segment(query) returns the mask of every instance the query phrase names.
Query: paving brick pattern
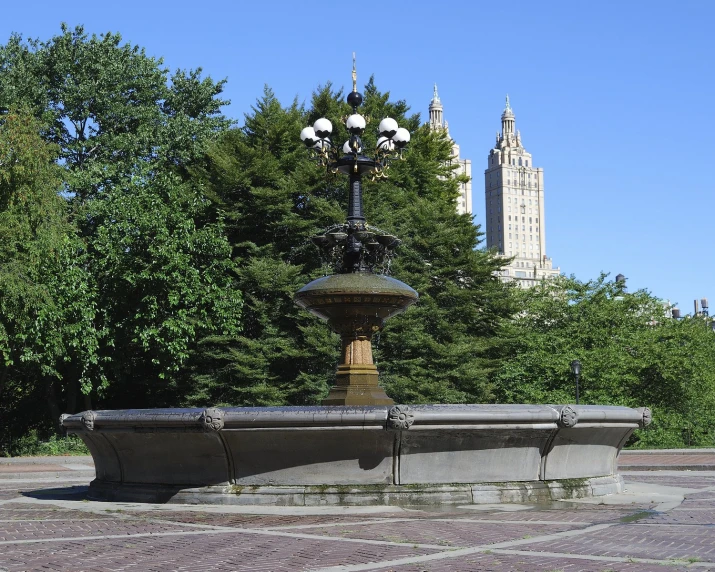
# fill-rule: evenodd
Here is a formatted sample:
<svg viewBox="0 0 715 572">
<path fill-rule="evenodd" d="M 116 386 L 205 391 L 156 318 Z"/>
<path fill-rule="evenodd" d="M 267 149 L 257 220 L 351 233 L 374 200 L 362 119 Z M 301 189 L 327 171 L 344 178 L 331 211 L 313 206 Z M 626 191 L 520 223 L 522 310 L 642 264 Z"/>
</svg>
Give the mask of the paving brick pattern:
<svg viewBox="0 0 715 572">
<path fill-rule="evenodd" d="M 387 518 L 384 514 L 333 516 L 329 517 L 306 515 L 255 515 L 192 511 L 153 511 L 149 512 L 137 511 L 131 511 L 131 516 L 136 518 L 157 519 L 181 523 L 191 523 L 215 526 L 255 528 L 277 528 L 299 526 L 308 526 L 325 524 L 327 519 L 332 523 L 339 523 L 343 522 L 350 523 L 366 520 L 373 521 Z M 403 514 L 395 514 L 394 518 L 406 518 Z"/>
<path fill-rule="evenodd" d="M 646 483 L 661 484 L 670 486 L 700 488 L 707 488 L 713 486 L 714 480 L 712 476 L 697 476 L 697 473 L 691 472 L 682 472 L 681 476 L 667 475 L 658 475 L 657 471 L 652 473 L 648 472 L 643 472 L 643 474 L 637 474 L 633 473 L 625 476 L 626 482 L 641 482 Z"/>
<path fill-rule="evenodd" d="M 170 537 L 147 537 L 104 540 L 92 542 L 74 541 L 61 544 L 54 543 L 50 550 L 36 545 L 3 546 L 0 564 L 10 572 L 29 570 L 48 570 L 81 572 L 116 571 L 165 572 L 169 570 L 238 571 L 288 571 L 293 572 L 313 568 L 339 565 L 346 562 L 361 564 L 423 555 L 431 551 L 410 546 L 370 545 L 335 543 L 312 539 L 292 539 L 243 535 L 228 537 L 224 535 L 188 536 Z"/>
<path fill-rule="evenodd" d="M 484 545 L 573 529 L 576 525 L 566 524 L 530 524 L 525 522 L 505 523 L 497 525 L 464 520 L 457 520 L 450 522 L 421 519 L 408 522 L 400 521 L 375 524 L 342 526 L 310 529 L 311 534 L 333 537 L 337 536 L 377 540 L 384 540 L 401 543 L 421 543 L 439 545 L 447 547 L 467 547 L 474 544 L 475 540 Z"/>
<path fill-rule="evenodd" d="M 109 534 L 113 535 L 152 534 L 183 531 L 183 527 L 162 523 L 150 523 L 139 520 L 135 521 L 111 519 L 102 520 L 94 518 L 86 520 L 75 519 L 69 520 L 43 520 L 0 522 L 0 542 L 16 540 L 30 540 L 101 536 Z"/>
<path fill-rule="evenodd" d="M 582 538 L 540 543 L 536 546 L 523 549 L 532 551 L 605 556 L 650 558 L 663 560 L 697 558 L 703 561 L 715 563 L 715 546 L 713 530 L 707 526 L 695 527 L 675 526 L 664 524 L 650 526 L 636 523 L 618 525 L 588 534 L 588 543 Z"/>
<path fill-rule="evenodd" d="M 667 567 L 651 563 L 596 561 L 583 560 L 565 557 L 541 556 L 536 554 L 527 556 L 491 553 L 492 554 L 476 554 L 465 557 L 411 565 L 394 566 L 374 569 L 378 572 L 453 572 L 457 571 L 502 572 L 533 572 L 538 571 L 557 572 L 693 572 L 694 568 L 688 568 L 686 564 L 668 563 Z"/>
<path fill-rule="evenodd" d="M 116 571 L 147 572 L 188 571 L 272 572 L 373 570 L 379 572 L 535 572 L 624 572 L 715 570 L 715 455 L 628 455 L 628 465 L 657 463 L 670 474 L 645 471 L 626 474 L 626 486 L 644 483 L 667 486 L 685 496 L 682 502 L 670 503 L 662 513 L 656 500 L 619 504 L 590 504 L 563 502 L 506 511 L 499 507 L 450 508 L 440 511 L 391 509 L 378 513 L 322 514 L 290 510 L 255 514 L 222 507 L 160 508 L 111 503 L 83 503 L 76 470 L 69 468 L 58 478 L 37 480 L 37 472 L 9 471 L 7 464 L 0 476 L 0 572 L 53 571 L 92 572 Z M 672 466 L 712 464 L 712 471 L 672 472 Z"/>
<path fill-rule="evenodd" d="M 652 509 L 653 504 L 636 504 L 630 505 L 626 508 L 619 508 L 603 505 L 587 505 L 572 503 L 556 503 L 556 507 L 549 510 L 542 510 L 536 509 L 525 511 L 493 513 L 482 513 L 470 515 L 469 518 L 476 519 L 507 521 L 553 521 L 589 524 L 615 521 L 641 511 Z"/>
<path fill-rule="evenodd" d="M 698 466 L 704 465 L 715 466 L 715 454 L 643 454 L 632 453 L 619 456 L 619 466 L 648 466 L 657 465 L 666 469 L 672 466 L 685 466 L 689 465 Z"/>
</svg>

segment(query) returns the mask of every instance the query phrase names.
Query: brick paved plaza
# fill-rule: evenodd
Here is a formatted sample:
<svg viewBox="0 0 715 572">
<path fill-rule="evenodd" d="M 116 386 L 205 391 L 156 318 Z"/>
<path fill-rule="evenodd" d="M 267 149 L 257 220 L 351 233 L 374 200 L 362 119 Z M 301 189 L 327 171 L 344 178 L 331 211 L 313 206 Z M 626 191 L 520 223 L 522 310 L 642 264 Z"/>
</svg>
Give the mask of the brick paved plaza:
<svg viewBox="0 0 715 572">
<path fill-rule="evenodd" d="M 715 569 L 715 451 L 627 452 L 620 460 L 628 491 L 623 495 L 543 506 L 522 505 L 451 507 L 442 509 L 379 507 L 239 507 L 103 503 L 86 500 L 84 494 L 94 472 L 90 457 L 0 459 L 0 572 L 67 570 L 75 572 L 104 571 L 363 571 L 397 572 L 480 571 L 634 571 Z"/>
</svg>

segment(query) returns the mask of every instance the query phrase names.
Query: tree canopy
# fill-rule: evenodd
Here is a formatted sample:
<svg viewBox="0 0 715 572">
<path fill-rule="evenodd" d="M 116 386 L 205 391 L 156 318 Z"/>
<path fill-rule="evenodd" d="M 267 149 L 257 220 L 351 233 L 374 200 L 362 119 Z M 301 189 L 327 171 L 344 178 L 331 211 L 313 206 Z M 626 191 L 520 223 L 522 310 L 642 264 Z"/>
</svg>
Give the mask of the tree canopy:
<svg viewBox="0 0 715 572">
<path fill-rule="evenodd" d="M 178 71 L 170 75 L 160 60 L 147 56 L 141 48 L 122 43 L 119 34 L 87 35 L 81 26 L 71 30 L 63 26 L 60 34 L 46 41 L 26 40 L 15 34 L 0 50 L 0 108 L 5 138 L 18 137 L 14 110 L 20 110 L 32 136 L 23 132 L 26 162 L 0 164 L 0 179 L 5 180 L 1 235 L 15 237 L 6 243 L 1 263 L 6 270 L 28 266 L 25 258 L 34 256 L 36 267 L 46 275 L 45 283 L 30 278 L 35 302 L 60 313 L 17 327 L 16 351 L 26 366 L 33 361 L 26 355 L 54 356 L 53 364 L 43 362 L 44 395 L 51 418 L 101 400 L 110 406 L 170 405 L 176 397 L 177 375 L 201 337 L 211 334 L 236 334 L 242 302 L 241 293 L 234 286 L 236 271 L 220 217 L 212 217 L 202 184 L 189 175 L 192 165 L 202 158 L 209 144 L 231 124 L 220 112 L 222 83 L 201 77 L 200 70 Z M 25 367 L 22 372 L 5 369 L 1 375 L 17 380 L 34 375 Z M 31 324 L 36 324 L 39 350 L 35 352 L 28 343 Z M 16 292 L 24 275 L 21 271 L 3 293 Z M 28 384 L 14 383 L 20 394 L 37 397 Z M 11 303 L 32 315 L 27 302 Z M 74 342 L 60 337 L 73 327 Z M 6 367 L 17 367 L 18 359 L 7 360 Z M 8 142 L 15 153 L 24 147 Z M 22 300 L 29 300 L 30 290 L 25 289 Z M 53 265 L 43 258 L 54 254 Z M 78 394 L 88 397 L 80 404 Z"/>
<path fill-rule="evenodd" d="M 499 401 L 510 403 L 572 403 L 575 398 L 575 382 L 570 370 L 570 362 L 577 358 L 582 364 L 580 384 L 581 403 L 652 407 L 654 421 L 650 428 L 637 434 L 641 444 L 668 444 L 672 446 L 712 444 L 715 439 L 715 336 L 703 319 L 693 318 L 680 321 L 671 318 L 668 305 L 646 291 L 626 292 L 622 283 L 609 281 L 605 274 L 587 283 L 564 277 L 542 283 L 540 287 L 514 293 L 522 310 L 504 331 L 506 351 L 494 376 Z"/>
</svg>

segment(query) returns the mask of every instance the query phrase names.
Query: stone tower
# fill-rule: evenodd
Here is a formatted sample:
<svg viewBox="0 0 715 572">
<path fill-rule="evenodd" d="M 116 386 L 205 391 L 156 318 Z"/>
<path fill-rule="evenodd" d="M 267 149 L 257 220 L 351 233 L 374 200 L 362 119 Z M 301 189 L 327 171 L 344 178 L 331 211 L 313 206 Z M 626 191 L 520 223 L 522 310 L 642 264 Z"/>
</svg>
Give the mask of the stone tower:
<svg viewBox="0 0 715 572">
<path fill-rule="evenodd" d="M 506 257 L 515 257 L 512 263 L 501 270 L 501 278 L 505 281 L 515 280 L 523 287 L 529 287 L 546 278 L 559 275 L 559 268 L 553 268 L 551 259 L 546 256 L 544 192 L 543 169 L 534 166 L 531 155 L 523 148 L 519 131 L 515 129 L 515 117 L 507 94 L 505 108 L 501 118 L 502 127 L 501 133 L 497 133 L 495 146 L 489 153 L 488 164 L 485 174 L 486 232 L 488 248 L 495 248 Z"/>
<path fill-rule="evenodd" d="M 466 182 L 460 184 L 460 194 L 457 200 L 457 210 L 458 214 L 473 214 L 472 205 L 472 190 L 471 159 L 460 159 L 460 147 L 452 140 L 452 154 L 451 163 L 457 163 L 458 167 L 454 172 L 455 176 L 464 174 L 470 179 Z M 443 117 L 443 106 L 439 97 L 436 84 L 435 83 L 432 99 L 429 106 L 429 125 L 431 130 L 444 130 L 449 138 L 448 124 Z"/>
</svg>

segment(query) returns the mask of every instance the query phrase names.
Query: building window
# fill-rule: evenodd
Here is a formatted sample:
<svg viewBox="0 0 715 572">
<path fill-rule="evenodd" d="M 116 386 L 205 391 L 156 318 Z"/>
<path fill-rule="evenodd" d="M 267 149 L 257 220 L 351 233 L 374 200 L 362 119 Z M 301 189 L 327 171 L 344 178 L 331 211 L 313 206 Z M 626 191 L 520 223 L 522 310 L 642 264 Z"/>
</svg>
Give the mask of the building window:
<svg viewBox="0 0 715 572">
<path fill-rule="evenodd" d="M 529 161 L 527 159 L 526 161 L 526 167 L 530 166 L 529 165 Z"/>
</svg>

